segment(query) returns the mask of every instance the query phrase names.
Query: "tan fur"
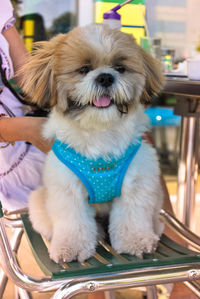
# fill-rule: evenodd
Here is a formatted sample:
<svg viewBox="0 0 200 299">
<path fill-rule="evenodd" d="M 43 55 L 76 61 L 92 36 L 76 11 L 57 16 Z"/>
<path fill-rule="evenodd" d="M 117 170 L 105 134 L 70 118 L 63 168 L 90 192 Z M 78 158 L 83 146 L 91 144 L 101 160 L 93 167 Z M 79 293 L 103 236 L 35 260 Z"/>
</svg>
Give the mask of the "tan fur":
<svg viewBox="0 0 200 299">
<path fill-rule="evenodd" d="M 36 50 L 23 70 L 24 74 L 24 90 L 31 96 L 33 101 L 42 107 L 49 106 L 51 110 L 43 129 L 43 136 L 50 140 L 56 138 L 87 158 L 96 160 L 100 157 L 104 159 L 122 157 L 129 146 L 136 142 L 136 138 L 143 136 L 148 128 L 148 121 L 141 102 L 146 101 L 161 90 L 163 82 L 163 77 L 157 63 L 153 58 L 137 45 L 133 37 L 116 30 L 112 30 L 102 25 L 91 25 L 81 28 L 76 28 L 65 35 L 59 35 L 48 42 L 39 43 Z M 121 189 L 121 195 L 106 203 L 90 205 L 88 201 L 88 191 L 79 178 L 50 151 L 47 155 L 44 167 L 42 186 L 31 193 L 29 201 L 29 213 L 34 229 L 44 235 L 50 242 L 49 253 L 51 258 L 56 262 L 65 261 L 69 262 L 77 258 L 81 262 L 92 256 L 95 252 L 99 235 L 95 215 L 109 214 L 109 234 L 112 246 L 119 253 L 135 254 L 141 258 L 143 253 L 153 252 L 163 228 L 159 218 L 159 211 L 162 205 L 163 196 L 160 184 L 160 172 L 155 150 L 149 144 L 143 143 L 128 167 Z M 98 80 L 103 74 L 103 79 L 109 77 L 113 80 L 110 85 L 105 85 Z M 103 185 L 100 175 L 99 185 Z"/>
<path fill-rule="evenodd" d="M 152 98 L 158 94 L 161 90 L 165 80 L 163 75 L 161 72 L 161 67 L 160 62 L 154 59 L 142 48 L 140 48 L 144 61 L 144 65 L 146 78 L 146 82 L 144 91 L 140 99 L 141 103 L 145 103 L 150 102 Z"/>
<path fill-rule="evenodd" d="M 96 44 L 90 45 L 90 37 L 93 33 L 92 31 L 86 35 L 82 28 L 77 27 L 65 35 L 60 34 L 52 39 L 48 42 L 40 42 L 35 44 L 35 49 L 27 64 L 22 68 L 21 72 L 24 73 L 24 79 L 22 83 L 23 90 L 31 97 L 31 101 L 38 104 L 38 106 L 51 108 L 58 103 L 63 109 L 67 109 L 66 96 L 66 88 L 62 87 L 65 84 L 72 86 L 76 84 L 81 78 L 77 74 L 77 70 L 80 66 L 90 62 L 94 69 L 105 64 L 112 64 L 126 57 L 125 65 L 132 68 L 137 73 L 142 74 L 145 78 L 145 87 L 140 98 L 141 103 L 147 102 L 161 90 L 164 80 L 161 70 L 160 64 L 142 48 L 138 46 L 134 38 L 130 35 L 125 34 L 117 30 L 112 31 L 112 36 L 110 36 L 111 29 L 105 28 L 104 36 L 101 38 L 106 38 L 110 45 L 105 53 L 103 48 L 98 46 L 102 41 L 98 39 Z M 64 93 L 65 102 L 62 104 Z M 59 103 L 59 98 L 61 99 Z"/>
<path fill-rule="evenodd" d="M 19 73 L 24 73 L 24 78 L 22 82 L 22 87 L 25 93 L 29 95 L 32 103 L 37 103 L 38 106 L 52 108 L 56 103 L 56 90 L 55 85 L 54 66 L 54 62 L 55 46 L 64 38 L 61 34 L 51 39 L 51 42 L 39 42 L 34 44 L 34 50 L 31 57 L 27 58 L 27 63 L 22 68 Z"/>
</svg>

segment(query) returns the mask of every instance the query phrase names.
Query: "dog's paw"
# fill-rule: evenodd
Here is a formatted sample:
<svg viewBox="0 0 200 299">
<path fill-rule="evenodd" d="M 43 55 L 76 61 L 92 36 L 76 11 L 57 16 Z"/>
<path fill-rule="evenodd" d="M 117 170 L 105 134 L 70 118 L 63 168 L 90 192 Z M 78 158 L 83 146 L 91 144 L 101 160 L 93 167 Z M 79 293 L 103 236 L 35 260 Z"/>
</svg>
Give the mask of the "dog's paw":
<svg viewBox="0 0 200 299">
<path fill-rule="evenodd" d="M 74 260 L 78 260 L 79 262 L 83 262 L 87 259 L 93 256 L 96 250 L 97 241 L 93 240 L 87 240 L 85 243 L 80 240 L 75 239 L 70 241 L 69 239 L 65 239 L 67 240 L 62 240 L 62 242 L 58 240 L 52 240 L 51 245 L 50 243 L 49 252 L 50 258 L 57 263 L 68 262 L 70 262 Z"/>
<path fill-rule="evenodd" d="M 70 262 L 75 259 L 76 255 L 75 249 L 74 251 L 68 244 L 62 244 L 59 242 L 51 242 L 49 249 L 49 255 L 52 260 L 57 263 Z"/>
<path fill-rule="evenodd" d="M 91 243 L 89 247 L 89 244 L 86 245 L 88 246 L 82 246 L 81 250 L 80 248 L 77 254 L 77 258 L 79 262 L 83 262 L 94 255 L 96 251 L 96 243 L 92 245 Z"/>
<path fill-rule="evenodd" d="M 114 249 L 119 253 L 127 253 L 132 255 L 136 255 L 137 257 L 142 258 L 143 257 L 143 253 L 150 253 L 154 252 L 157 246 L 158 240 L 159 242 L 159 237 L 155 234 L 152 232 L 137 231 L 139 232 L 136 232 L 131 234 L 127 234 L 122 237 L 122 235 L 118 236 L 114 234 L 111 238 L 111 243 Z"/>
</svg>

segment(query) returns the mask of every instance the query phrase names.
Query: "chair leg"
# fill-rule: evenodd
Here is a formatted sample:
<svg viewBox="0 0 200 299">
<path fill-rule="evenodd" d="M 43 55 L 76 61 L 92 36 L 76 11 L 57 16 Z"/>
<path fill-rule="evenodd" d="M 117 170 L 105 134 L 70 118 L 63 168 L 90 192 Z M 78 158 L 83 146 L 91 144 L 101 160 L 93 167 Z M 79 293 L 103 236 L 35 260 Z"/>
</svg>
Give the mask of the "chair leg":
<svg viewBox="0 0 200 299">
<path fill-rule="evenodd" d="M 0 290 L 0 299 L 4 298 L 3 297 L 4 292 L 8 281 L 8 277 L 6 275 L 1 268 L 0 273 L 0 287 L 1 285 Z"/>
<path fill-rule="evenodd" d="M 15 228 L 12 236 L 10 241 L 12 250 L 16 253 L 17 253 L 19 247 L 21 242 L 21 240 L 23 233 L 23 229 L 21 228 Z M 6 275 L 1 268 L 0 277 L 0 299 L 4 297 L 3 296 L 8 280 L 7 276 Z"/>
<path fill-rule="evenodd" d="M 14 288 L 15 299 L 33 299 L 33 298 L 30 292 L 27 291 L 15 285 Z"/>
<path fill-rule="evenodd" d="M 32 299 L 33 298 L 31 294 L 32 293 L 30 293 L 27 291 L 21 288 L 17 287 L 16 287 L 18 290 L 19 298 L 22 299 Z"/>
<path fill-rule="evenodd" d="M 20 299 L 19 292 L 18 293 L 18 288 L 15 284 L 14 289 L 14 298 L 16 299 Z"/>
<path fill-rule="evenodd" d="M 147 299 L 157 299 L 158 298 L 157 294 L 157 290 L 156 286 L 147 286 Z"/>
<path fill-rule="evenodd" d="M 104 293 L 105 299 L 115 299 L 115 295 L 114 291 L 105 291 Z"/>
<path fill-rule="evenodd" d="M 196 281 L 187 281 L 183 283 L 198 297 L 199 299 L 200 297 L 200 282 Z"/>
</svg>

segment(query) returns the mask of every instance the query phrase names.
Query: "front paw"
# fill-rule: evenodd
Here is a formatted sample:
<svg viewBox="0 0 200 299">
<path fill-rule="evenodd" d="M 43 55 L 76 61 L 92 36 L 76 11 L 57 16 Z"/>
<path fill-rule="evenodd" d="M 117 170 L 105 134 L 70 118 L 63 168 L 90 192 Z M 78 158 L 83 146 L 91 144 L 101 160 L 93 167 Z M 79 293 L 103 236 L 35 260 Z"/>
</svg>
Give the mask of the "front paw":
<svg viewBox="0 0 200 299">
<path fill-rule="evenodd" d="M 137 232 L 132 231 L 128 233 L 122 234 L 114 233 L 110 236 L 111 240 L 112 247 L 119 253 L 125 253 L 133 255 L 135 255 L 140 258 L 144 257 L 143 256 L 143 253 L 151 253 L 155 251 L 159 238 L 155 233 L 146 231 L 138 230 Z"/>
<path fill-rule="evenodd" d="M 66 238 L 62 240 L 54 238 L 52 240 L 50 244 L 49 251 L 50 258 L 56 262 L 56 263 L 69 262 L 73 261 L 74 260 L 78 260 L 79 262 L 83 262 L 87 259 L 91 257 L 95 254 L 97 242 L 95 238 L 82 238 L 82 236 L 74 236 L 72 239 L 68 238 Z"/>
</svg>

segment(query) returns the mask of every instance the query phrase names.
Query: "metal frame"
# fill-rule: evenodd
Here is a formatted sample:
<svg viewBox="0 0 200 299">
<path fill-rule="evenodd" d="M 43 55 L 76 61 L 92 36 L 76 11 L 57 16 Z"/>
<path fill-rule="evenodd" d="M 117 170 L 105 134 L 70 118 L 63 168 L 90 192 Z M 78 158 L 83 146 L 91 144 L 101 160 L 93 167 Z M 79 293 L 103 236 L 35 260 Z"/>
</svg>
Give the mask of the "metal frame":
<svg viewBox="0 0 200 299">
<path fill-rule="evenodd" d="M 199 129 L 200 107 L 200 86 L 199 81 L 195 81 L 187 79 L 182 79 L 174 77 L 167 79 L 166 83 L 162 92 L 164 94 L 172 94 L 176 96 L 177 102 L 174 110 L 175 114 L 180 115 L 182 119 L 181 124 L 180 153 L 179 151 L 178 179 L 177 208 L 177 215 L 180 220 L 193 231 L 195 223 L 194 218 L 195 200 L 197 180 L 198 168 L 199 144 Z"/>
<path fill-rule="evenodd" d="M 199 117 L 196 115 L 192 116 L 182 116 L 182 124 L 181 126 L 182 130 L 181 134 L 180 155 L 178 173 L 178 194 L 177 211 L 179 219 L 181 219 L 185 225 L 195 232 L 194 212 L 195 206 L 195 200 L 197 184 L 198 170 L 198 162 L 199 140 Z"/>
<path fill-rule="evenodd" d="M 200 279 L 200 265 L 199 269 L 193 262 L 185 265 L 161 266 L 157 266 L 150 268 L 137 269 L 125 271 L 118 273 L 97 274 L 93 275 L 66 278 L 64 279 L 56 279 L 52 280 L 51 277 L 40 278 L 30 276 L 22 271 L 15 257 L 15 250 L 10 243 L 6 232 L 3 217 L 0 220 L 0 250 L 2 266 L 7 276 L 20 288 L 27 291 L 45 292 L 54 291 L 55 293 L 53 297 L 54 299 L 65 298 L 71 298 L 79 294 L 100 291 L 110 291 L 120 289 L 148 286 L 148 290 L 149 298 L 157 298 L 156 296 L 155 285 L 170 283 L 181 281 L 185 281 L 187 286 L 189 286 L 198 295 L 198 290 L 194 288 L 196 283 L 194 280 Z M 169 219 L 169 224 L 181 234 L 183 234 L 185 239 L 190 241 L 196 246 L 200 246 L 200 238 L 193 234 L 188 236 L 189 231 L 173 216 L 161 210 L 161 217 L 166 223 Z M 21 227 L 16 234 L 15 241 L 16 251 L 20 241 L 23 231 Z"/>
<path fill-rule="evenodd" d="M 187 281 L 183 283 L 198 297 L 199 299 L 200 297 L 200 284 L 198 282 L 194 281 L 195 282 L 189 282 Z"/>
<path fill-rule="evenodd" d="M 192 232 L 175 217 L 171 214 L 170 213 L 163 210 L 161 210 L 160 213 L 160 217 L 162 222 L 163 222 L 168 226 L 178 235 L 190 245 L 194 248 L 200 251 L 200 237 L 199 237 L 195 234 Z"/>
</svg>

